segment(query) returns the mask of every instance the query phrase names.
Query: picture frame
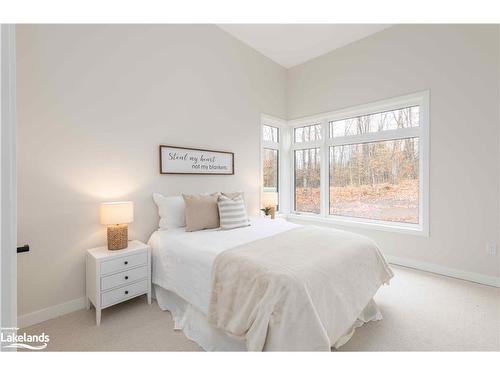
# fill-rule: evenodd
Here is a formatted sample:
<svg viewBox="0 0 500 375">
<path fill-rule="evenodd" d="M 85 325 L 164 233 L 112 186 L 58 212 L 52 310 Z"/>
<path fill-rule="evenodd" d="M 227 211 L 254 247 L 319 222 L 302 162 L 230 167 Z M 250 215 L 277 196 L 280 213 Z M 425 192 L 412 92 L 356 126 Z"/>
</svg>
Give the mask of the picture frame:
<svg viewBox="0 0 500 375">
<path fill-rule="evenodd" d="M 234 175 L 234 152 L 177 146 L 159 145 L 159 160 L 160 174 L 185 175 Z"/>
</svg>

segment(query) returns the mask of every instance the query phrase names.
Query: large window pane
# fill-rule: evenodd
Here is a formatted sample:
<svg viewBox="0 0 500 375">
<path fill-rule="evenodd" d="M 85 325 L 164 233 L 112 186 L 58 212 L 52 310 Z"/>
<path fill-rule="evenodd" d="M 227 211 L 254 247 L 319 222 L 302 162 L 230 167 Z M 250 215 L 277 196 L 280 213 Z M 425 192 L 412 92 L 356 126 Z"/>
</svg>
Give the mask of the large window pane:
<svg viewBox="0 0 500 375">
<path fill-rule="evenodd" d="M 320 213 L 320 148 L 312 148 L 314 149 L 297 150 L 294 152 L 295 166 L 295 210 L 301 212 L 305 212 Z"/>
<path fill-rule="evenodd" d="M 330 214 L 362 218 L 407 223 L 419 223 L 419 149 L 418 138 L 404 139 L 330 147 L 329 153 L 330 177 Z"/>
<path fill-rule="evenodd" d="M 278 192 L 278 150 L 264 148 L 263 153 L 263 191 L 270 192 Z"/>
<path fill-rule="evenodd" d="M 405 128 L 419 127 L 419 106 L 414 106 L 401 109 L 361 116 L 337 121 L 332 121 L 329 123 L 330 127 L 330 138 L 335 137 L 349 136 L 375 132 Z"/>
<path fill-rule="evenodd" d="M 266 141 L 277 143 L 279 142 L 279 129 L 276 127 L 265 125 L 263 125 L 263 140 Z"/>
<path fill-rule="evenodd" d="M 296 143 L 315 141 L 322 140 L 321 133 L 321 124 L 316 124 L 314 125 L 299 127 L 294 129 L 294 139 Z"/>
</svg>

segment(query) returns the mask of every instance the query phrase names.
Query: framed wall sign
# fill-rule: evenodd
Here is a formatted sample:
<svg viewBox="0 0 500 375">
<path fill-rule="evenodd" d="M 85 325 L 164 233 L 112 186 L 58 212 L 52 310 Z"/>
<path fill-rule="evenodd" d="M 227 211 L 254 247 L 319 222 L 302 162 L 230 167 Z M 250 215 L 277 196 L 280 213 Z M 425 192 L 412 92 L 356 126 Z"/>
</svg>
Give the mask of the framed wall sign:
<svg viewBox="0 0 500 375">
<path fill-rule="evenodd" d="M 201 149 L 161 145 L 159 146 L 160 166 L 160 174 L 188 174 L 211 175 L 234 175 L 234 153 L 228 152 Z"/>
</svg>

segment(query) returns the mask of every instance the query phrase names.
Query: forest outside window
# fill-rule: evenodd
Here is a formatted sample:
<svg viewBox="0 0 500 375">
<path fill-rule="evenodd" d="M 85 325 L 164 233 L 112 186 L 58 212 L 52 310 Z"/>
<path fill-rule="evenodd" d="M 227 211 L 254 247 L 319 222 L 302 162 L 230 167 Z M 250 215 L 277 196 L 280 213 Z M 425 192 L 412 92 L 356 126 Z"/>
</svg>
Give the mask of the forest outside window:
<svg viewBox="0 0 500 375">
<path fill-rule="evenodd" d="M 321 164 L 320 148 L 312 148 L 310 149 L 302 149 L 294 151 L 295 189 L 295 211 L 306 212 L 320 214 L 320 174 Z"/>
<path fill-rule="evenodd" d="M 322 115 L 304 120 L 294 120 L 292 152 L 294 176 L 293 180 L 294 214 L 308 213 L 327 220 L 337 220 L 358 225 L 382 226 L 386 229 L 395 228 L 428 233 L 428 94 L 424 92 Z"/>
<path fill-rule="evenodd" d="M 374 142 L 350 143 L 348 138 L 345 143 L 329 148 L 329 214 L 394 222 L 419 224 L 419 146 L 418 137 L 400 138 L 396 132 L 389 139 Z M 373 133 L 419 127 L 419 105 L 405 108 L 330 122 L 330 136 L 340 138 L 355 135 L 369 135 Z"/>
<path fill-rule="evenodd" d="M 419 224 L 419 212 L 418 138 L 406 138 L 404 139 L 345 145 L 330 147 L 329 154 L 330 173 L 329 208 L 330 215 L 336 215 L 386 221 Z"/>
<path fill-rule="evenodd" d="M 264 125 L 263 126 L 263 141 L 278 144 L 279 142 L 279 128 L 274 126 Z"/>
<path fill-rule="evenodd" d="M 299 127 L 294 129 L 294 141 L 297 143 L 307 142 L 318 141 L 322 139 L 321 132 L 321 124 L 315 124 L 313 125 Z"/>
<path fill-rule="evenodd" d="M 268 192 L 278 192 L 278 155 L 279 151 L 275 149 L 263 148 L 263 164 L 264 162 L 263 171 L 263 178 L 264 184 L 263 191 Z"/>
</svg>

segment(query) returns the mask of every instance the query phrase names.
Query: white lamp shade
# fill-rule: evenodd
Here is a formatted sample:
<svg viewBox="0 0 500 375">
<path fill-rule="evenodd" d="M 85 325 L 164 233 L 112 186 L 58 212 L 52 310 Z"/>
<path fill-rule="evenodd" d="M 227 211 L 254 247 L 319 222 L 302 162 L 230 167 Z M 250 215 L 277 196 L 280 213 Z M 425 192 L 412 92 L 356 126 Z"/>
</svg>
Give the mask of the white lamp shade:
<svg viewBox="0 0 500 375">
<path fill-rule="evenodd" d="M 265 207 L 276 207 L 278 203 L 278 193 L 276 192 L 263 192 L 262 195 L 262 206 Z"/>
<path fill-rule="evenodd" d="M 124 202 L 107 202 L 101 203 L 100 208 L 100 220 L 101 224 L 109 225 L 116 224 L 125 224 L 133 222 L 133 202 L 129 201 Z"/>
</svg>

